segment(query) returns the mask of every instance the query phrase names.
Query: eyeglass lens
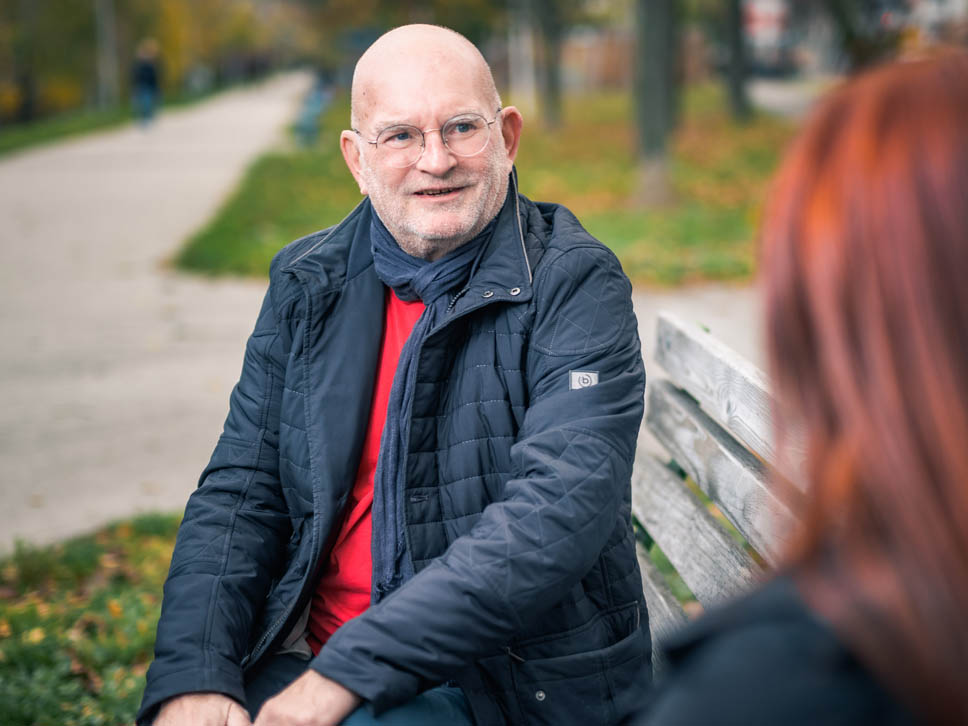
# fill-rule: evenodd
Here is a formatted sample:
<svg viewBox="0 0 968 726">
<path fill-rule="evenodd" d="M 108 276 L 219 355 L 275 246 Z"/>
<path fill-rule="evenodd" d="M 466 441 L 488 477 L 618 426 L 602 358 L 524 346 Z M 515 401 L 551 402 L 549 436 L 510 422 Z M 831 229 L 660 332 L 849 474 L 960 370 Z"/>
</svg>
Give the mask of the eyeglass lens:
<svg viewBox="0 0 968 726">
<path fill-rule="evenodd" d="M 489 124 L 485 118 L 476 114 L 463 114 L 447 121 L 439 130 L 443 142 L 450 151 L 459 156 L 472 156 L 481 152 L 488 144 L 489 136 L 487 132 Z M 416 127 L 408 125 L 398 125 L 382 130 L 376 140 L 377 150 L 387 163 L 396 167 L 404 167 L 415 163 L 423 152 L 425 141 L 423 131 Z"/>
</svg>

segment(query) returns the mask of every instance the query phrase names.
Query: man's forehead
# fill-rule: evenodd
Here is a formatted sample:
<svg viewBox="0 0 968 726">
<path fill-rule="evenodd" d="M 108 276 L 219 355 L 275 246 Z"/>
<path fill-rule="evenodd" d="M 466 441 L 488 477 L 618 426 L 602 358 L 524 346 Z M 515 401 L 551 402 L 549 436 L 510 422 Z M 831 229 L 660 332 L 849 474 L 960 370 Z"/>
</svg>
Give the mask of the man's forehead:
<svg viewBox="0 0 968 726">
<path fill-rule="evenodd" d="M 382 125 L 397 123 L 411 123 L 416 125 L 441 121 L 461 112 L 487 113 L 497 92 L 487 92 L 493 85 L 487 64 L 477 49 L 463 37 L 442 28 L 416 25 L 398 29 L 383 36 L 367 50 L 358 62 L 353 81 L 354 116 L 359 120 Z"/>
<path fill-rule="evenodd" d="M 382 128 L 401 124 L 418 126 L 429 121 L 442 124 L 451 118 L 465 114 L 479 114 L 489 118 L 489 114 L 493 113 L 495 109 L 487 108 L 485 104 L 466 100 L 461 103 L 453 106 L 443 105 L 436 109 L 428 107 L 406 110 L 384 109 L 376 108 L 367 115 L 367 120 L 378 128 Z"/>
<path fill-rule="evenodd" d="M 485 91 L 480 77 L 469 69 L 464 72 L 451 68 L 442 72 L 413 73 L 409 78 L 406 71 L 391 73 L 382 78 L 367 79 L 367 83 L 359 89 L 357 112 L 360 118 L 382 127 L 399 123 L 419 125 L 428 123 L 439 122 L 463 113 L 476 113 L 488 116 L 494 111 L 493 101 Z"/>
</svg>

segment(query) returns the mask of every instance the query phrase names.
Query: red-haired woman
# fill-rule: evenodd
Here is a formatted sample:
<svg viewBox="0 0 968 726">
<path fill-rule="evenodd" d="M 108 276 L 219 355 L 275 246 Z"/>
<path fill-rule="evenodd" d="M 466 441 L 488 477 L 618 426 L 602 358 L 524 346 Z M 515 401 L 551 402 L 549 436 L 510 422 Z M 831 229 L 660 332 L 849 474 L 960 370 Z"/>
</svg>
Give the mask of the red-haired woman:
<svg viewBox="0 0 968 726">
<path fill-rule="evenodd" d="M 809 493 L 803 510 L 803 532 L 783 571 L 750 596 L 694 623 L 669 644 L 670 670 L 652 694 L 642 722 L 664 726 L 714 724 L 968 724 L 968 54 L 952 51 L 933 58 L 876 69 L 844 86 L 823 103 L 792 147 L 775 182 L 763 227 L 763 265 L 771 372 L 780 402 L 777 413 L 780 436 L 794 424 L 807 433 Z"/>
</svg>

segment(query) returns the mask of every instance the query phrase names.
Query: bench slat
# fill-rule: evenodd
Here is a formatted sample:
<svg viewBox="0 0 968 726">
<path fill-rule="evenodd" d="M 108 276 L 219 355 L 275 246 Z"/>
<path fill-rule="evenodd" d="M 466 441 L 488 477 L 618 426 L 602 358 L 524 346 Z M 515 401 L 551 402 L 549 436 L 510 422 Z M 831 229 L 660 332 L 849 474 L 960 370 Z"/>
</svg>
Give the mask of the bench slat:
<svg viewBox="0 0 968 726">
<path fill-rule="evenodd" d="M 651 431 L 681 467 L 686 470 L 704 492 L 718 505 L 725 515 L 758 552 L 771 564 L 776 564 L 794 520 L 790 511 L 768 487 L 762 464 L 701 410 L 695 401 L 664 379 L 651 384 L 648 397 L 647 422 Z"/>
<path fill-rule="evenodd" d="M 664 663 L 660 645 L 666 637 L 687 622 L 688 618 L 678 601 L 672 593 L 665 579 L 652 561 L 650 556 L 641 543 L 637 543 L 636 548 L 638 561 L 642 576 L 644 594 L 648 609 L 650 630 L 653 647 L 652 661 L 654 674 L 658 674 L 662 671 Z"/>
<path fill-rule="evenodd" d="M 633 512 L 662 550 L 702 605 L 708 607 L 742 591 L 754 582 L 760 570 L 750 554 L 734 540 L 694 493 L 688 490 L 683 481 L 650 455 L 643 453 L 638 457 L 633 474 L 632 493 Z"/>
<path fill-rule="evenodd" d="M 757 367 L 695 324 L 689 324 L 671 313 L 663 312 L 658 316 L 656 332 L 656 360 L 665 370 L 672 381 L 699 401 L 706 413 L 765 461 L 776 464 L 776 456 L 771 419 L 772 400 L 767 376 Z M 789 461 L 783 464 L 796 483 L 804 479 L 801 474 L 804 456 L 802 444 L 794 437 L 790 444 Z"/>
</svg>

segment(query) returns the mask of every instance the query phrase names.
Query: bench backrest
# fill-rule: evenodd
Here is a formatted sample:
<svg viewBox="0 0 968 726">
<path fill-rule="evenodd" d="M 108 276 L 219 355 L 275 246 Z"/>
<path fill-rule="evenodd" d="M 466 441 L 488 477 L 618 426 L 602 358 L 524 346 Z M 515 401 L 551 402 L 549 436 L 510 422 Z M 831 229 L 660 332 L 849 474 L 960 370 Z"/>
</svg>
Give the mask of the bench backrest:
<svg viewBox="0 0 968 726">
<path fill-rule="evenodd" d="M 657 544 L 703 609 L 747 589 L 766 567 L 776 563 L 792 530 L 793 514 L 770 487 L 764 463 L 776 460 L 771 431 L 771 399 L 765 374 L 696 324 L 689 324 L 666 312 L 658 316 L 655 358 L 669 378 L 660 380 L 652 370 L 648 379 L 645 427 L 665 451 L 655 454 L 640 442 L 632 482 L 633 514 L 644 529 L 646 542 Z M 646 544 L 639 544 L 639 557 L 654 643 L 661 645 L 662 637 L 688 619 L 666 578 L 651 559 Z M 654 659 L 656 671 L 662 671 L 662 653 L 657 647 Z M 736 529 L 741 538 L 730 532 L 724 518 Z"/>
</svg>

